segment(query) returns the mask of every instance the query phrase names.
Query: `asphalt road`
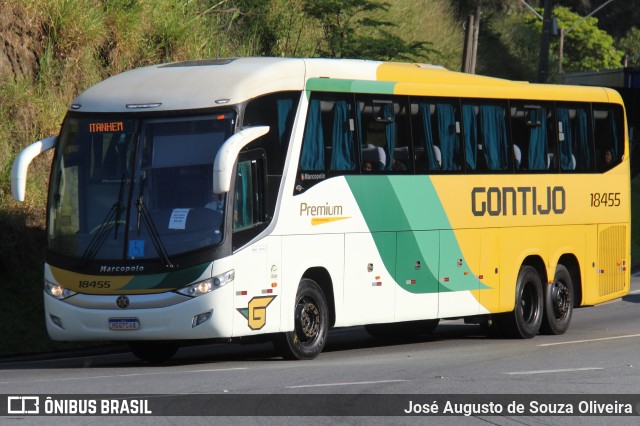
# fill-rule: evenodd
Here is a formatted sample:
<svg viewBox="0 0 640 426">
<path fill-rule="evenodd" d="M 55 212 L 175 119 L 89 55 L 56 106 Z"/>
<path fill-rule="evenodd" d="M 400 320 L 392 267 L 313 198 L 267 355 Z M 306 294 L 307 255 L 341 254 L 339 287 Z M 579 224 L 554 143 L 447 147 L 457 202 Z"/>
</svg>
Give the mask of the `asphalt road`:
<svg viewBox="0 0 640 426">
<path fill-rule="evenodd" d="M 541 336 L 528 340 L 515 340 L 483 337 L 478 326 L 466 325 L 461 321 L 443 321 L 433 335 L 410 340 L 380 340 L 369 337 L 362 327 L 333 330 L 323 353 L 313 361 L 284 361 L 276 355 L 270 344 L 250 345 L 211 345 L 182 348 L 171 362 L 160 366 L 145 364 L 128 353 L 100 354 L 88 352 L 79 357 L 15 360 L 0 363 L 0 394 L 18 395 L 33 394 L 138 394 L 301 395 L 318 394 L 341 395 L 398 394 L 421 395 L 428 399 L 443 394 L 562 394 L 636 394 L 640 404 L 640 277 L 632 280 L 632 292 L 622 299 L 597 306 L 575 310 L 570 330 L 562 336 Z M 478 424 L 487 422 L 495 424 L 602 424 L 602 418 L 549 417 L 525 416 L 485 416 L 428 418 L 437 424 Z M 222 422 L 265 424 L 295 423 L 295 417 L 243 418 L 218 418 Z M 344 417 L 340 423 L 367 424 L 398 424 L 390 417 Z M 0 423 L 39 424 L 36 418 L 0 417 Z M 609 424 L 638 424 L 638 418 L 612 417 L 606 419 Z M 160 419 L 156 417 L 153 423 L 170 424 L 181 422 L 181 418 L 172 417 Z M 306 423 L 333 424 L 334 420 L 312 417 Z M 399 423 L 414 424 L 427 418 L 401 418 Z M 71 419 L 79 424 L 91 423 L 76 417 Z M 60 421 L 70 425 L 69 418 L 56 417 Z M 127 417 L 110 420 L 126 422 Z M 184 420 L 193 425 L 196 418 Z"/>
</svg>

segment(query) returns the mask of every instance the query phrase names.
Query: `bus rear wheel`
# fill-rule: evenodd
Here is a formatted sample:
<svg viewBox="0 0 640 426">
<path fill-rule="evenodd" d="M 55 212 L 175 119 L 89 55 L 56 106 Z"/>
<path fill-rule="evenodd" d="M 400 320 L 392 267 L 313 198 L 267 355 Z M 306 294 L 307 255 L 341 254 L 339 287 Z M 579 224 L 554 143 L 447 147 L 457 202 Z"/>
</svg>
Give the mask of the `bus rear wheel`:
<svg viewBox="0 0 640 426">
<path fill-rule="evenodd" d="M 541 329 L 541 332 L 545 334 L 556 335 L 564 334 L 567 330 L 571 320 L 574 300 L 573 293 L 573 288 L 571 276 L 566 266 L 559 264 L 556 269 L 553 283 L 545 286 L 544 297 L 544 318 Z"/>
<path fill-rule="evenodd" d="M 294 330 L 279 335 L 274 342 L 276 349 L 284 359 L 295 360 L 308 360 L 317 357 L 322 351 L 325 345 L 328 333 L 328 310 L 326 301 L 323 293 L 319 286 L 311 279 L 302 279 L 297 292 L 294 314 Z"/>
<path fill-rule="evenodd" d="M 135 342 L 129 343 L 129 347 L 132 353 L 138 358 L 153 364 L 161 363 L 166 361 L 173 357 L 180 347 L 179 344 L 171 342 L 162 342 L 151 341 L 147 342 Z"/>
<path fill-rule="evenodd" d="M 514 311 L 503 318 L 503 323 L 504 331 L 511 337 L 527 339 L 535 337 L 539 333 L 543 318 L 543 290 L 540 275 L 534 267 L 527 265 L 521 267 L 518 275 L 516 287 L 516 301 Z"/>
</svg>

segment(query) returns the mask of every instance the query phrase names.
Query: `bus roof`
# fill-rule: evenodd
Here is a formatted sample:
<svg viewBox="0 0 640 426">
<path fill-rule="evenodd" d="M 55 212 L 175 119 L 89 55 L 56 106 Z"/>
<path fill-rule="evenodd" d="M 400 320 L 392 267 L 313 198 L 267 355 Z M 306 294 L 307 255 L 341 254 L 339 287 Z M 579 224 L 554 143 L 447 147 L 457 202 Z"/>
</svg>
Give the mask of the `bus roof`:
<svg viewBox="0 0 640 426">
<path fill-rule="evenodd" d="M 338 91 L 359 91 L 376 93 L 448 96 L 605 102 L 621 102 L 618 92 L 608 89 L 574 86 L 540 85 L 449 71 L 439 66 L 404 63 L 392 63 L 364 60 L 329 59 L 263 58 L 230 58 L 180 62 L 142 67 L 113 76 L 86 90 L 74 100 L 71 109 L 92 112 L 113 112 L 189 110 L 240 103 L 263 94 L 280 91 L 311 89 Z"/>
</svg>

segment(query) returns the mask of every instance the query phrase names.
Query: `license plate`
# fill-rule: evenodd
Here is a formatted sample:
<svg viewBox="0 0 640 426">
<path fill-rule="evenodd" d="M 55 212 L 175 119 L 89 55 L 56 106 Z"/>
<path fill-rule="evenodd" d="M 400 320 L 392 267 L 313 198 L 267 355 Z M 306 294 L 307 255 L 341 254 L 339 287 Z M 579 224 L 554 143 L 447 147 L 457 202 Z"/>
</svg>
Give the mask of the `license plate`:
<svg viewBox="0 0 640 426">
<path fill-rule="evenodd" d="M 140 323 L 138 318 L 109 318 L 109 330 L 138 330 L 140 327 Z"/>
</svg>

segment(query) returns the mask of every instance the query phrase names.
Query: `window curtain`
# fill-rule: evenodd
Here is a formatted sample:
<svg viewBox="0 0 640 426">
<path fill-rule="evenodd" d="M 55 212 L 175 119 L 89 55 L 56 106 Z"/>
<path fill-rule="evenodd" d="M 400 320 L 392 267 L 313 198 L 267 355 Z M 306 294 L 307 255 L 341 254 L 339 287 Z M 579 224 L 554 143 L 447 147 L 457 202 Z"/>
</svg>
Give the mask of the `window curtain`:
<svg viewBox="0 0 640 426">
<path fill-rule="evenodd" d="M 477 166 L 477 148 L 478 142 L 477 123 L 475 111 L 475 106 L 471 105 L 463 105 L 462 110 L 463 114 L 464 132 L 465 153 L 465 157 L 467 165 L 470 170 L 476 170 Z"/>
<path fill-rule="evenodd" d="M 435 157 L 430 112 L 431 105 L 427 103 L 421 103 L 419 106 L 419 114 L 423 125 L 424 143 L 424 147 L 427 165 L 429 171 L 437 170 L 441 167 Z"/>
<path fill-rule="evenodd" d="M 483 105 L 480 108 L 482 134 L 484 143 L 483 149 L 487 167 L 491 170 L 505 170 L 508 165 L 507 134 L 504 108 L 499 106 Z"/>
<path fill-rule="evenodd" d="M 564 135 L 564 140 L 560 140 L 560 162 L 561 170 L 573 170 L 572 151 L 572 144 L 573 138 L 569 113 L 568 108 L 557 108 L 558 122 L 562 124 L 562 128 Z"/>
<path fill-rule="evenodd" d="M 620 149 L 617 128 L 614 110 L 610 110 L 609 113 L 610 131 L 610 135 L 612 143 L 611 150 L 612 148 L 613 161 L 617 161 L 620 157 L 619 156 L 619 147 Z"/>
<path fill-rule="evenodd" d="M 300 163 L 302 170 L 324 170 L 324 142 L 322 126 L 320 100 L 312 99 L 309 105 L 309 109 L 307 117 L 307 125 L 305 129 L 303 146 Z"/>
<path fill-rule="evenodd" d="M 333 111 L 334 115 L 333 126 L 333 140 L 331 162 L 331 170 L 350 170 L 355 169 L 355 161 L 353 153 L 353 135 L 350 129 L 349 122 L 349 107 L 347 101 L 337 101 L 334 106 Z"/>
<path fill-rule="evenodd" d="M 575 135 L 576 149 L 575 158 L 576 156 L 576 163 L 575 168 L 578 170 L 586 171 L 591 169 L 591 150 L 589 145 L 588 130 L 588 119 L 586 110 L 582 109 L 577 109 L 575 126 L 573 130 Z"/>
<path fill-rule="evenodd" d="M 530 125 L 528 157 L 528 170 L 547 170 L 547 156 L 548 152 L 547 135 L 547 129 L 546 110 L 542 108 L 529 111 L 528 118 Z"/>
<path fill-rule="evenodd" d="M 386 145 L 385 150 L 387 157 L 385 168 L 385 170 L 392 170 L 393 165 L 393 161 L 392 161 L 394 153 L 396 136 L 396 125 L 394 117 L 394 106 L 393 102 L 388 104 L 384 104 L 383 109 L 383 116 L 385 121 L 390 121 L 385 124 Z"/>
<path fill-rule="evenodd" d="M 438 123 L 438 127 L 442 160 L 442 170 L 458 170 L 458 165 L 455 160 L 460 149 L 456 131 L 455 128 L 455 110 L 452 104 L 436 104 L 436 112 Z"/>
<path fill-rule="evenodd" d="M 293 99 L 278 99 L 276 102 L 277 115 L 278 135 L 278 141 L 281 146 L 287 144 L 287 141 L 284 141 L 285 135 L 289 134 L 292 126 L 293 118 L 292 110 L 293 104 Z"/>
<path fill-rule="evenodd" d="M 278 141 L 280 149 L 281 169 L 284 164 L 284 160 L 286 157 L 295 114 L 293 107 L 294 102 L 293 99 L 278 99 L 276 102 L 276 113 L 278 137 Z"/>
</svg>

